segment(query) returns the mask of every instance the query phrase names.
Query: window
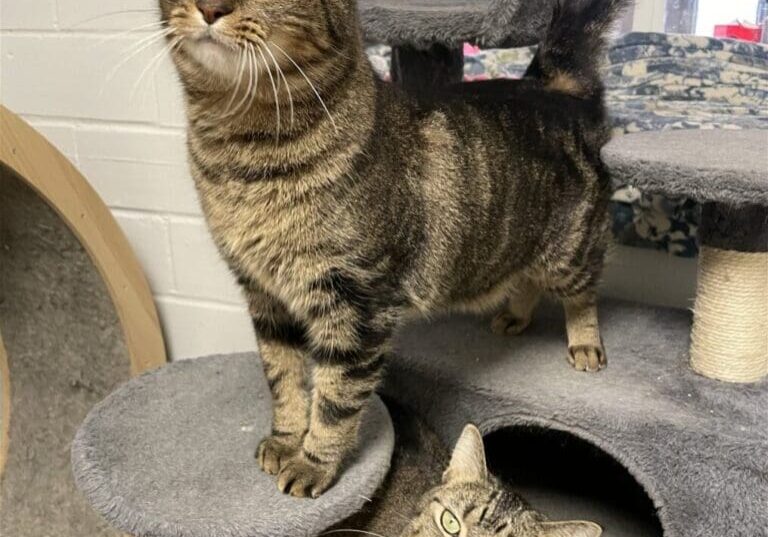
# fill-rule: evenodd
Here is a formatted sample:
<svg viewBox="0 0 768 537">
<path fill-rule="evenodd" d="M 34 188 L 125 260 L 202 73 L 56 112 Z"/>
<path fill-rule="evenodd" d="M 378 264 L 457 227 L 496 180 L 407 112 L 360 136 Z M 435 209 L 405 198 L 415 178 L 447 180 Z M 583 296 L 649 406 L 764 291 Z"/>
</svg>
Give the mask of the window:
<svg viewBox="0 0 768 537">
<path fill-rule="evenodd" d="M 635 8 L 624 23 L 624 30 L 665 32 L 715 36 L 715 25 L 726 25 L 738 21 L 749 25 L 762 26 L 768 14 L 768 0 L 638 0 Z M 768 36 L 763 36 L 764 42 Z"/>
</svg>

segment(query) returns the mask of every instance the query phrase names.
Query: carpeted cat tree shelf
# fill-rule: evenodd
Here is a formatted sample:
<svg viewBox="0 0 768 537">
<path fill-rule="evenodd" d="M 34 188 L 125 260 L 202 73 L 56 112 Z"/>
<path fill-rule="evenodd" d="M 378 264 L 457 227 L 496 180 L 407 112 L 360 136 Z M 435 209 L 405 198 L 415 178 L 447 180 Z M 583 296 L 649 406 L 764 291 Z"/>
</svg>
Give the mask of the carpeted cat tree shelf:
<svg viewBox="0 0 768 537">
<path fill-rule="evenodd" d="M 433 89 L 447 84 L 461 82 L 463 72 L 463 42 L 470 42 L 489 47 L 535 45 L 550 21 L 554 0 L 359 0 L 359 9 L 366 38 L 373 42 L 392 45 L 391 79 L 414 95 L 428 99 Z"/>
<path fill-rule="evenodd" d="M 114 527 L 136 537 L 287 537 L 314 536 L 358 511 L 383 481 L 388 470 L 394 445 L 394 433 L 387 409 L 378 398 L 368 409 L 361 432 L 361 446 L 339 483 L 318 500 L 298 499 L 279 493 L 274 478 L 263 473 L 254 457 L 256 445 L 271 429 L 271 400 L 260 362 L 255 355 L 237 355 L 178 362 L 128 382 L 92 410 L 79 431 L 72 445 L 72 462 L 76 483 L 94 508 Z"/>
</svg>

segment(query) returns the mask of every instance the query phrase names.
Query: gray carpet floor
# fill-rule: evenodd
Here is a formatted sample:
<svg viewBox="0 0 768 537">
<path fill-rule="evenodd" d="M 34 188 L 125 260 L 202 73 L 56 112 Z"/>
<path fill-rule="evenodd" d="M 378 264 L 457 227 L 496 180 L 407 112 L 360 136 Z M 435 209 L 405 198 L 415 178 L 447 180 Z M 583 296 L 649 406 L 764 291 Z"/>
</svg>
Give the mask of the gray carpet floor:
<svg viewBox="0 0 768 537">
<path fill-rule="evenodd" d="M 76 429 L 90 408 L 130 375 L 119 323 L 106 289 L 84 250 L 52 210 L 16 178 L 0 167 L 0 325 L 8 354 L 11 377 L 12 406 L 9 459 L 0 487 L 0 535 L 11 537 L 103 537 L 118 536 L 90 508 L 74 486 L 69 465 L 69 448 Z"/>
</svg>

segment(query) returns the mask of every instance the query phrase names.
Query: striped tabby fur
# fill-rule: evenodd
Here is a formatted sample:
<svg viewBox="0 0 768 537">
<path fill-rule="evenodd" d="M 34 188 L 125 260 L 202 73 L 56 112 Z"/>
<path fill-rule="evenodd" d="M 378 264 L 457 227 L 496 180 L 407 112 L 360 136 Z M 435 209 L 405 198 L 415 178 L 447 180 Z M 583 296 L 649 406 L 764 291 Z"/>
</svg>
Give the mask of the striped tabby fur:
<svg viewBox="0 0 768 537">
<path fill-rule="evenodd" d="M 318 496 L 333 483 L 347 454 L 354 448 L 362 410 L 379 382 L 392 333 L 412 312 L 427 315 L 446 310 L 483 311 L 507 304 L 492 324 L 495 331 L 515 334 L 525 328 L 540 294 L 550 293 L 564 302 L 567 318 L 570 363 L 579 370 L 597 371 L 606 364 L 598 330 L 594 288 L 600 274 L 608 231 L 607 206 L 611 184 L 598 154 L 608 137 L 597 65 L 605 32 L 625 0 L 572 0 L 556 11 L 550 31 L 526 80 L 453 87 L 431 105 L 418 105 L 395 88 L 376 79 L 364 53 L 354 0 L 159 0 L 186 97 L 191 168 L 212 236 L 246 292 L 274 402 L 274 431 L 256 453 L 263 470 L 277 475 L 280 490 L 298 496 Z M 201 12 L 214 9 L 226 14 L 208 26 Z"/>
</svg>

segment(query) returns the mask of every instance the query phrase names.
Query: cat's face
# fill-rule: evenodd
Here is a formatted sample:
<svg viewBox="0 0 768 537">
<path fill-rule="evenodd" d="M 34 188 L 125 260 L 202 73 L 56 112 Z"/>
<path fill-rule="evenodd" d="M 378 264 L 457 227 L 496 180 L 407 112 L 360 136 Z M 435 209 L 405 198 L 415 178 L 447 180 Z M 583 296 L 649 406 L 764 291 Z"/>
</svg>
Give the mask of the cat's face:
<svg viewBox="0 0 768 537">
<path fill-rule="evenodd" d="M 356 39 L 356 8 L 353 0 L 159 0 L 162 18 L 167 24 L 170 32 L 169 40 L 185 50 L 198 64 L 212 73 L 232 77 L 251 56 L 260 67 L 275 62 L 284 67 L 292 64 L 307 65 L 332 51 L 340 51 Z"/>
<path fill-rule="evenodd" d="M 464 431 L 455 448 L 450 465 L 443 477 L 443 483 L 426 494 L 422 501 L 421 512 L 403 532 L 401 537 L 599 537 L 603 531 L 598 525 L 591 522 L 582 521 L 552 522 L 533 509 L 519 496 L 488 473 L 482 438 L 478 430 L 470 424 Z"/>
</svg>

